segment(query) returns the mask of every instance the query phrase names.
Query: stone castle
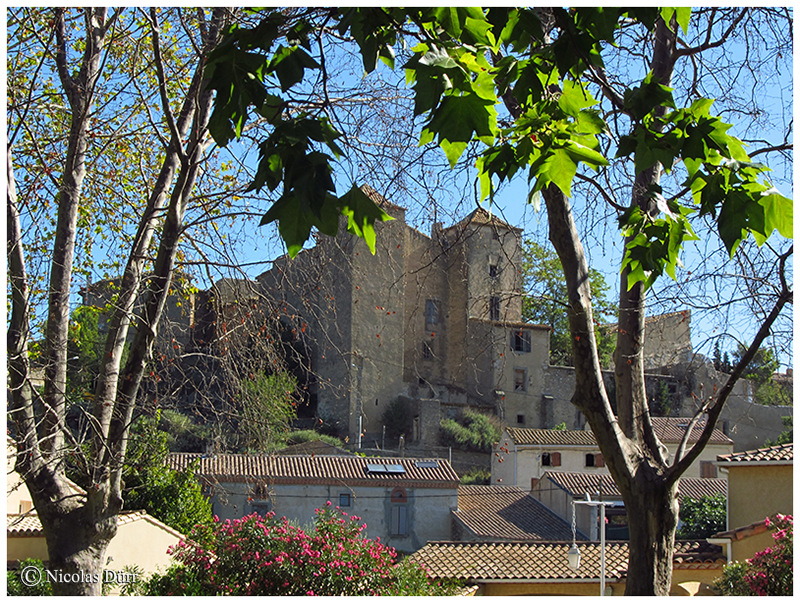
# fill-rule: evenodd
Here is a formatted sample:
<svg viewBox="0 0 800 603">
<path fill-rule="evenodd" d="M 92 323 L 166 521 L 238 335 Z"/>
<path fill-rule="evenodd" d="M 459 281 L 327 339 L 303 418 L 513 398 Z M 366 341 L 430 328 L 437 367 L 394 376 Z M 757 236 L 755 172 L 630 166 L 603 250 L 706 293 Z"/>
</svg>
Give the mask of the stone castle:
<svg viewBox="0 0 800 603">
<path fill-rule="evenodd" d="M 389 405 L 400 399 L 414 420 L 405 441 L 429 446 L 439 444 L 439 422 L 467 408 L 497 416 L 502 424 L 512 427 L 551 428 L 562 422 L 569 429 L 585 429 L 587 421 L 570 402 L 574 386 L 573 368 L 549 365 L 549 327 L 522 322 L 522 231 L 479 208 L 448 228 L 436 222 L 428 236 L 405 222 L 405 209 L 392 203 L 367 185 L 363 190 L 394 219 L 377 224 L 376 254 L 371 254 L 364 241 L 347 233 L 342 223 L 338 237 L 317 236 L 315 246 L 300 252 L 293 260 L 284 255 L 255 280 L 219 279 L 210 290 L 184 294 L 179 308 L 170 302 L 160 337 L 188 351 L 237 345 L 227 330 L 252 331 L 251 340 L 259 334 L 246 318 L 256 312 L 270 317 L 302 344 L 307 412 L 352 444 L 373 447 L 382 442 L 382 415 Z M 692 353 L 689 310 L 649 318 L 646 348 L 648 398 L 662 397 L 663 411 L 674 416 L 692 416 L 698 393 L 714 391 L 726 376 L 717 374 L 706 358 Z M 791 407 L 755 406 L 750 382 L 742 381 L 729 402 L 718 427 L 736 441 L 736 451 L 759 447 L 766 438 L 775 439 L 782 430 L 781 416 L 791 415 Z M 96 282 L 86 303 L 100 303 L 104 285 Z M 605 381 L 613 398 L 614 373 L 606 370 Z M 209 377 L 198 369 L 195 373 L 203 381 Z"/>
</svg>

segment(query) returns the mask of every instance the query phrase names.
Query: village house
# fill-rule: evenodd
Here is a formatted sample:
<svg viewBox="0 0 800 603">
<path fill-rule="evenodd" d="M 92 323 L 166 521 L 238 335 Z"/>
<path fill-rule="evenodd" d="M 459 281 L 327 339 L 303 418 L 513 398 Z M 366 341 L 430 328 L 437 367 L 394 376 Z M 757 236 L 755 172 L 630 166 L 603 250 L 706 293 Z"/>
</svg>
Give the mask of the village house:
<svg viewBox="0 0 800 603">
<path fill-rule="evenodd" d="M 544 506 L 551 512 L 565 521 L 570 522 L 575 512 L 576 529 L 593 540 L 599 540 L 597 508 L 573 504 L 577 501 L 585 500 L 587 495 L 593 499 L 614 502 L 613 506 L 606 507 L 606 539 L 611 540 L 628 540 L 627 515 L 621 493 L 608 473 L 591 474 L 583 472 L 575 473 L 569 472 L 549 471 L 544 473 L 540 479 L 532 478 L 530 496 Z M 719 478 L 700 478 L 682 477 L 678 486 L 678 499 L 689 498 L 698 499 L 719 494 L 727 495 L 727 481 Z"/>
<path fill-rule="evenodd" d="M 528 540 L 570 540 L 572 536 L 570 524 L 531 496 L 530 492 L 511 486 L 461 485 L 458 489 L 458 508 L 452 511 L 452 539 L 459 541 L 479 541 L 490 542 Z M 587 539 L 580 531 L 576 536 L 581 540 Z"/>
<path fill-rule="evenodd" d="M 491 461 L 492 484 L 527 486 L 532 478 L 540 478 L 547 471 L 577 472 L 596 475 L 609 473 L 592 431 L 586 430 L 529 429 L 512 427 L 506 427 L 499 442 L 495 446 Z M 716 478 L 717 473 L 714 463 L 718 455 L 733 453 L 733 441 L 716 428 L 706 447 L 684 475 L 688 477 Z M 651 417 L 656 436 L 666 445 L 672 459 L 688 426 L 688 419 L 677 417 Z M 690 445 L 696 440 L 704 426 L 703 421 L 696 423 L 689 438 Z"/>
<path fill-rule="evenodd" d="M 156 571 L 162 571 L 172 563 L 172 558 L 166 551 L 185 537 L 181 533 L 166 525 L 143 511 L 124 511 L 118 516 L 117 533 L 108 545 L 104 567 L 110 573 L 103 576 L 122 578 L 110 591 L 117 594 L 125 579 L 134 580 L 125 569 L 136 565 L 146 576 Z M 16 445 L 13 440 L 7 439 L 7 567 L 17 567 L 19 562 L 28 559 L 39 559 L 47 565 L 49 557 L 45 535 L 27 487 L 14 468 Z M 75 496 L 85 496 L 85 491 L 70 481 L 70 486 Z"/>
<path fill-rule="evenodd" d="M 222 520 L 240 518 L 253 513 L 264 514 L 271 512 L 306 525 L 313 522 L 317 509 L 331 505 L 352 516 L 356 516 L 367 525 L 365 536 L 406 552 L 417 550 L 431 539 L 450 539 L 450 510 L 457 508 L 459 477 L 445 459 L 381 458 L 356 456 L 280 455 L 271 456 L 223 454 L 210 456 L 188 453 L 172 453 L 167 462 L 172 469 L 182 470 L 197 462 L 195 472 L 212 504 L 212 512 Z"/>
<path fill-rule="evenodd" d="M 734 454 L 720 455 L 715 463 L 722 473 L 727 473 L 728 489 L 726 531 L 715 535 L 710 541 L 722 545 L 727 551 L 728 559 L 734 561 L 744 561 L 775 543 L 765 519 L 779 513 L 793 516 L 793 443 L 782 445 Z"/>
<path fill-rule="evenodd" d="M 569 542 L 525 542 L 431 542 L 411 556 L 412 560 L 425 566 L 430 576 L 436 579 L 459 579 L 479 587 L 475 594 L 487 596 L 542 595 L 600 596 L 600 548 L 598 542 L 576 542 L 582 557 L 578 569 L 572 569 L 568 563 Z M 670 594 L 682 596 L 710 593 L 709 586 L 721 573 L 726 559 L 719 546 L 702 541 L 677 541 L 675 545 L 673 561 L 673 576 Z M 627 575 L 628 542 L 606 542 L 605 596 L 618 596 L 624 594 Z"/>
</svg>

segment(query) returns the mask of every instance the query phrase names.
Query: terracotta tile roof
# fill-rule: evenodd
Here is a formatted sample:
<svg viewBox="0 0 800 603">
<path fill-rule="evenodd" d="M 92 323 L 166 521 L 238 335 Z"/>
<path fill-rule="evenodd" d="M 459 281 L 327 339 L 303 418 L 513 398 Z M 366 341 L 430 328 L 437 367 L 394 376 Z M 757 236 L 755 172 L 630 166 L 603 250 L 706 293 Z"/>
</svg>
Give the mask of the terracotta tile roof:
<svg viewBox="0 0 800 603">
<path fill-rule="evenodd" d="M 599 543 L 577 543 L 581 554 L 581 565 L 576 571 L 570 568 L 566 559 L 570 542 L 526 542 L 484 543 L 431 542 L 409 557 L 426 568 L 430 576 L 439 579 L 452 578 L 479 582 L 487 580 L 530 581 L 558 581 L 563 582 L 599 580 Z M 679 541 L 675 543 L 674 565 L 682 567 L 721 568 L 726 560 L 721 547 L 702 541 Z M 627 570 L 628 542 L 606 542 L 606 579 L 612 581 L 624 578 Z"/>
<path fill-rule="evenodd" d="M 183 469 L 196 460 L 199 464 L 196 474 L 221 482 L 248 482 L 265 480 L 275 484 L 339 484 L 388 486 L 399 485 L 424 488 L 458 488 L 459 477 L 447 461 L 443 459 L 399 458 L 380 458 L 353 456 L 322 456 L 300 455 L 272 456 L 232 454 L 222 454 L 209 457 L 194 453 L 170 453 L 167 463 L 172 469 Z M 377 472 L 371 469 L 368 465 L 395 466 L 402 467 L 402 471 L 393 472 L 391 468 Z"/>
<path fill-rule="evenodd" d="M 39 537 L 43 536 L 42 525 L 36 513 L 28 513 L 21 515 L 7 514 L 7 537 Z M 117 525 L 120 526 L 142 520 L 145 520 L 167 531 L 172 533 L 179 538 L 185 538 L 182 534 L 151 516 L 143 510 L 122 511 L 118 517 Z"/>
<path fill-rule="evenodd" d="M 597 446 L 595 437 L 591 431 L 585 430 L 559 430 L 516 428 L 508 427 L 507 430 L 512 440 L 517 444 L 532 445 L 564 445 Z M 663 443 L 679 443 L 688 425 L 689 419 L 677 417 L 652 417 L 651 420 L 655 433 Z M 726 436 L 721 430 L 715 428 L 708 444 L 733 444 L 732 440 Z M 696 441 L 705 424 L 700 420 L 693 428 L 689 443 Z"/>
<path fill-rule="evenodd" d="M 679 443 L 683 437 L 690 419 L 681 417 L 651 417 L 651 421 L 655 432 L 659 439 L 665 443 Z M 714 429 L 708 443 L 711 444 L 733 444 L 733 440 L 729 439 L 720 429 Z M 698 421 L 695 425 L 689 438 L 689 442 L 696 442 L 705 426 L 705 421 Z"/>
<path fill-rule="evenodd" d="M 520 488 L 512 486 L 458 486 L 458 509 L 452 513 L 466 527 L 478 537 L 492 538 L 506 540 L 571 540 L 571 528 L 566 522 Z"/>
<path fill-rule="evenodd" d="M 793 443 L 737 453 L 717 456 L 717 464 L 723 464 L 727 466 L 732 466 L 748 464 L 793 464 Z"/>
<path fill-rule="evenodd" d="M 766 519 L 751 524 L 723 532 L 716 533 L 710 538 L 717 539 L 728 539 L 736 541 L 768 531 L 770 528 L 766 523 Z"/>
<path fill-rule="evenodd" d="M 727 495 L 728 485 L 726 479 L 718 478 L 691 478 L 683 477 L 680 481 L 678 492 L 679 496 L 697 499 L 708 496 L 719 494 Z"/>
<path fill-rule="evenodd" d="M 564 472 L 548 471 L 543 474 L 542 480 L 549 480 L 575 497 L 583 497 L 587 491 L 594 497 L 595 492 L 600 491 L 604 497 L 621 498 L 621 494 L 610 474 L 593 474 L 574 472 Z M 694 498 L 713 495 L 718 493 L 727 494 L 727 480 L 717 478 L 689 478 L 685 477 L 680 480 L 678 491 L 679 496 Z"/>
</svg>

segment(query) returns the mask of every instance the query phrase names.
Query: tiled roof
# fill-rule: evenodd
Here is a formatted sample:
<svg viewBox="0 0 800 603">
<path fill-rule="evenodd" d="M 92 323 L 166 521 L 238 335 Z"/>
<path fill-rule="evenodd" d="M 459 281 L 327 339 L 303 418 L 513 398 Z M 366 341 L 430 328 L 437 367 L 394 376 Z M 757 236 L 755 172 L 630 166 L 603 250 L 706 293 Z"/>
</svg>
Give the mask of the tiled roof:
<svg viewBox="0 0 800 603">
<path fill-rule="evenodd" d="M 738 453 L 717 456 L 717 463 L 733 466 L 740 464 L 793 464 L 793 443 L 787 444 Z"/>
<path fill-rule="evenodd" d="M 548 479 L 575 497 L 583 497 L 586 492 L 594 496 L 595 492 L 600 491 L 604 497 L 622 497 L 610 474 L 593 474 L 573 472 L 564 472 L 548 471 L 543 474 L 542 480 Z M 697 478 L 689 478 L 685 477 L 680 480 L 678 491 L 679 496 L 684 496 L 697 499 L 704 496 L 708 496 L 720 493 L 727 494 L 727 481 L 723 479 Z"/>
<path fill-rule="evenodd" d="M 662 442 L 669 443 L 679 443 L 682 439 L 686 431 L 690 419 L 681 417 L 651 417 L 651 421 L 656 435 Z M 733 444 L 733 440 L 729 439 L 720 429 L 714 429 L 708 443 L 711 444 Z M 705 426 L 705 421 L 698 421 L 695 425 L 689 438 L 689 443 L 696 442 Z"/>
<path fill-rule="evenodd" d="M 7 514 L 7 537 L 36 537 L 43 536 L 42 526 L 37 514 L 33 513 L 18 515 Z M 172 533 L 179 538 L 184 538 L 182 534 L 151 516 L 143 510 L 122 511 L 118 517 L 117 525 L 121 526 L 141 520 L 145 520 L 156 525 L 165 530 Z"/>
<path fill-rule="evenodd" d="M 458 487 L 458 508 L 453 515 L 478 537 L 482 537 L 509 540 L 571 540 L 571 528 L 567 523 L 520 488 L 512 486 L 479 486 L 471 485 Z"/>
<path fill-rule="evenodd" d="M 736 541 L 768 531 L 770 529 L 767 525 L 765 520 L 761 520 L 761 521 L 727 531 L 714 534 L 711 538 L 716 539 L 728 539 Z"/>
<path fill-rule="evenodd" d="M 411 559 L 425 567 L 431 577 L 438 579 L 451 578 L 476 581 L 495 580 L 522 581 L 560 581 L 565 582 L 593 580 L 599 580 L 600 552 L 599 543 L 577 543 L 581 554 L 580 567 L 576 570 L 570 569 L 567 559 L 570 542 L 523 542 L 485 543 L 431 542 L 412 555 Z M 682 567 L 721 568 L 726 560 L 720 546 L 701 541 L 679 541 L 675 543 L 674 565 Z M 628 542 L 606 542 L 606 579 L 611 581 L 623 579 L 627 570 Z"/>
<path fill-rule="evenodd" d="M 231 454 L 221 454 L 210 457 L 194 453 L 171 453 L 168 458 L 168 465 L 174 469 L 183 469 L 196 460 L 199 464 L 196 474 L 215 480 L 226 482 L 249 482 L 257 480 L 265 480 L 275 484 L 338 484 L 390 486 L 397 485 L 438 488 L 457 488 L 459 477 L 445 459 L 394 458 L 380 458 L 353 456 L 322 456 L 300 455 L 270 456 Z M 376 472 L 371 470 L 367 465 L 402 466 L 403 472 L 382 471 Z"/>
<path fill-rule="evenodd" d="M 559 430 L 514 428 L 508 427 L 507 431 L 512 439 L 516 444 L 531 445 L 546 445 L 550 446 L 565 445 L 597 446 L 594 434 L 587 430 Z M 690 419 L 677 417 L 652 417 L 651 421 L 656 435 L 663 443 L 680 443 Z M 715 428 L 708 444 L 733 444 L 732 440 L 726 436 L 721 430 Z M 705 425 L 704 421 L 698 421 L 692 431 L 689 441 L 690 443 L 696 441 Z"/>
</svg>

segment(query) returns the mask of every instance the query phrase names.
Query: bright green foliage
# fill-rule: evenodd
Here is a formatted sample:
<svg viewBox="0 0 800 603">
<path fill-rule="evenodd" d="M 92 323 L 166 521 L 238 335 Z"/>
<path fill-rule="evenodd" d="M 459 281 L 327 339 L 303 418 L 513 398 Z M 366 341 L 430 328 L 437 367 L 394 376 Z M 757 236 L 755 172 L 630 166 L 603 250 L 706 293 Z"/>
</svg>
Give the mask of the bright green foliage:
<svg viewBox="0 0 800 603">
<path fill-rule="evenodd" d="M 522 316 L 525 321 L 550 326 L 552 330 L 550 336 L 550 363 L 554 365 L 572 366 L 572 346 L 567 315 L 568 299 L 566 282 L 560 260 L 555 253 L 533 241 L 528 240 L 523 244 L 522 272 L 524 296 L 522 300 Z M 606 367 L 611 361 L 615 344 L 615 336 L 607 329 L 603 328 L 603 318 L 616 316 L 617 308 L 608 298 L 609 287 L 600 271 L 590 269 L 590 279 L 596 323 L 595 334 L 601 366 Z"/>
<path fill-rule="evenodd" d="M 443 445 L 450 446 L 460 449 L 481 452 L 491 452 L 493 444 L 499 441 L 501 434 L 500 429 L 490 417 L 473 411 L 465 410 L 457 420 L 451 419 L 442 420 L 440 425 Z"/>
<path fill-rule="evenodd" d="M 99 333 L 98 324 L 99 309 L 91 306 L 79 306 L 72 313 L 69 329 L 67 377 L 69 397 L 74 402 L 81 402 L 93 394 L 93 379 L 98 375 L 105 342 L 105 337 Z"/>
<path fill-rule="evenodd" d="M 237 520 L 200 526 L 191 534 L 190 540 L 179 543 L 171 552 L 177 562 L 165 574 L 153 576 L 143 587 L 144 595 L 258 595 L 263 596 L 286 595 L 313 596 L 400 595 L 455 595 L 455 586 L 438 584 L 428 579 L 423 568 L 407 561 L 397 563 L 394 549 L 363 537 L 360 533 L 367 527 L 359 523 L 360 518 L 332 509 L 329 502 L 326 508 L 318 509 L 313 529 L 307 530 L 297 527 L 284 518 L 278 521 L 271 512 L 262 518 L 255 514 Z"/>
<path fill-rule="evenodd" d="M 285 437 L 285 445 L 292 445 L 306 442 L 319 440 L 334 446 L 340 447 L 344 445 L 340 439 L 330 435 L 320 433 L 314 430 L 300 430 L 287 433 Z"/>
<path fill-rule="evenodd" d="M 793 416 L 783 416 L 782 421 L 783 425 L 786 429 L 780 434 L 776 441 L 766 440 L 764 446 L 768 447 L 786 444 L 793 442 Z"/>
<path fill-rule="evenodd" d="M 476 161 L 482 198 L 491 197 L 497 185 L 526 170 L 530 187 L 529 201 L 538 205 L 539 193 L 552 183 L 569 196 L 572 182 L 581 164 L 595 170 L 609 164 L 598 139 L 608 131 L 588 87 L 591 74 L 604 68 L 602 49 L 615 41 L 618 28 L 638 23 L 651 32 L 661 18 L 671 27 L 689 28 L 690 8 L 552 8 L 557 35 L 546 44 L 537 11 L 527 8 L 350 8 L 330 12 L 329 24 L 358 43 L 367 74 L 377 67 L 377 58 L 394 68 L 394 46 L 414 39 L 411 56 L 403 66 L 414 93 L 414 113 L 423 119 L 419 144 L 437 143 L 453 167 L 471 143 L 485 148 Z M 657 216 L 634 205 L 620 217 L 621 233 L 629 239 L 622 265 L 629 268 L 628 287 L 642 281 L 649 287 L 664 273 L 675 279 L 683 242 L 696 238 L 691 220 L 708 216 L 716 220 L 719 235 L 730 255 L 751 233 L 760 246 L 776 229 L 783 237 L 792 237 L 792 203 L 763 178 L 768 168 L 749 159 L 740 140 L 727 133 L 731 126 L 710 113 L 713 99 L 697 98 L 687 107 L 678 107 L 671 91 L 650 73 L 637 85 L 624 91 L 622 109 L 631 121 L 631 132 L 620 139 L 614 159 L 631 158 L 637 174 L 659 163 L 668 173 L 681 164 L 687 176 L 683 185 L 693 194 L 690 202 L 664 198 L 658 184 L 645 193 L 658 206 Z M 211 61 L 211 85 L 217 92 L 212 132 L 220 145 L 241 134 L 250 106 L 275 128 L 261 146 L 261 158 L 253 188 L 283 186 L 282 196 L 264 217 L 267 222 L 277 218 L 291 255 L 296 254 L 314 226 L 326 234 L 335 233 L 337 213 L 348 215 L 348 229 L 365 238 L 373 251 L 373 223 L 386 217 L 361 198 L 355 203 L 347 196 L 358 195 L 356 187 L 339 199 L 334 195 L 329 155 L 314 149 L 321 146 L 338 156 L 343 152 L 334 141 L 342 135 L 322 114 L 284 111 L 286 101 L 276 93 L 302 86 L 307 75 L 322 70 L 322 53 L 316 60 L 309 55 L 308 21 L 291 22 L 279 10 L 261 9 L 261 22 L 254 28 L 236 26 Z M 518 106 L 512 121 L 500 118 L 501 98 Z"/>
<path fill-rule="evenodd" d="M 275 447 L 276 442 L 282 442 L 290 427 L 291 420 L 296 416 L 294 394 L 296 387 L 296 379 L 288 373 L 275 373 L 268 375 L 262 373 L 243 383 L 241 429 L 247 439 L 248 450 L 264 452 Z"/>
<path fill-rule="evenodd" d="M 132 510 L 144 509 L 151 515 L 182 533 L 187 534 L 198 524 L 209 523 L 212 517 L 210 504 L 203 495 L 191 467 L 179 472 L 168 468 L 165 463 L 169 452 L 167 446 L 167 434 L 157 428 L 158 418 L 150 419 L 142 417 L 132 427 L 124 479 L 126 490 L 124 497 L 124 508 Z"/>
<path fill-rule="evenodd" d="M 714 584 L 723 596 L 793 596 L 793 516 L 776 515 L 766 519 L 767 526 L 775 526 L 773 536 L 775 544 L 757 553 L 745 563 L 737 562 L 725 567 L 722 576 Z"/>
<path fill-rule="evenodd" d="M 460 484 L 465 485 L 489 485 L 491 478 L 491 470 L 473 467 L 460 477 Z"/>
<path fill-rule="evenodd" d="M 277 93 L 286 91 L 303 82 L 306 72 L 319 70 L 322 66 L 309 55 L 308 24 L 302 20 L 290 23 L 290 18 L 281 11 L 264 13 L 265 19 L 253 30 L 234 25 L 225 41 L 213 52 L 208 62 L 209 86 L 216 91 L 214 110 L 209 126 L 210 132 L 221 146 L 241 136 L 249 115 L 250 105 L 271 127 L 270 135 L 261 143 L 257 172 L 248 190 L 261 190 L 265 185 L 271 192 L 281 187 L 281 195 L 261 220 L 263 225 L 278 220 L 280 233 L 292 258 L 298 253 L 314 227 L 324 234 L 336 235 L 340 214 L 346 216 L 348 231 L 364 239 L 374 254 L 375 250 L 374 222 L 392 219 L 356 186 L 337 198 L 331 163 L 344 153 L 335 141 L 342 136 L 323 113 L 312 114 L 305 111 L 288 115 L 286 101 Z"/>
<path fill-rule="evenodd" d="M 742 376 L 758 385 L 762 385 L 770 380 L 774 372 L 778 369 L 780 365 L 774 351 L 769 348 L 761 348 L 756 353 L 754 357 L 746 367 Z M 732 364 L 736 366 L 748 348 L 739 344 L 736 351 L 732 353 Z"/>
<path fill-rule="evenodd" d="M 35 559 L 26 559 L 20 561 L 19 570 L 7 570 L 7 596 L 53 596 L 51 581 L 43 579 L 37 583 L 29 586 L 21 581 L 21 573 L 28 567 L 34 567 L 38 569 L 39 575 L 45 576 L 45 567 L 41 560 Z"/>
<path fill-rule="evenodd" d="M 726 498 L 722 493 L 696 499 L 685 497 L 680 500 L 680 513 L 679 517 L 682 524 L 675 536 L 680 539 L 704 539 L 725 530 L 726 522 Z"/>
<path fill-rule="evenodd" d="M 561 431 L 566 431 L 567 427 L 565 422 L 561 422 L 553 427 L 552 430 Z"/>
</svg>

